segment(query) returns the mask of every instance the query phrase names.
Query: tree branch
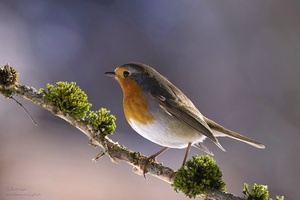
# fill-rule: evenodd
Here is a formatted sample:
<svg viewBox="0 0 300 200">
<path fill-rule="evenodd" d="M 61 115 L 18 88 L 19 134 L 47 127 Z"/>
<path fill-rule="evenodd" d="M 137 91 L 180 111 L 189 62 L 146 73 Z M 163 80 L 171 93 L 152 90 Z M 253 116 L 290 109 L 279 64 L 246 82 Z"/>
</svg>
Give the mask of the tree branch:
<svg viewBox="0 0 300 200">
<path fill-rule="evenodd" d="M 85 120 L 78 120 L 73 116 L 67 113 L 64 113 L 57 107 L 48 103 L 45 100 L 45 94 L 39 92 L 35 88 L 20 84 L 16 83 L 6 86 L 0 84 L 0 93 L 9 98 L 15 96 L 28 100 L 36 104 L 49 111 L 55 115 L 65 120 L 78 129 L 87 136 L 93 146 L 98 146 L 102 148 L 103 152 L 99 154 L 99 158 L 105 154 L 109 156 L 113 162 L 118 163 L 121 161 L 125 162 L 133 167 L 133 171 L 141 176 L 143 173 L 143 169 L 148 169 L 148 174 L 153 176 L 170 184 L 174 181 L 175 175 L 175 171 L 167 166 L 153 162 L 149 162 L 147 157 L 131 150 L 113 141 L 107 137 L 94 131 L 90 124 Z M 209 189 L 208 194 L 201 196 L 206 200 L 245 200 L 245 198 L 241 198 L 229 193 L 223 192 L 213 189 Z"/>
<path fill-rule="evenodd" d="M 107 137 L 103 137 L 93 130 L 90 126 L 87 121 L 83 120 L 78 120 L 73 116 L 66 113 L 61 112 L 58 107 L 52 105 L 48 103 L 44 100 L 44 95 L 37 91 L 35 88 L 15 83 L 15 85 L 7 87 L 0 86 L 0 93 L 4 94 L 11 93 L 19 97 L 30 101 L 37 105 L 38 105 L 47 110 L 58 117 L 59 117 L 70 123 L 70 124 L 78 129 L 87 136 L 93 146 L 98 146 L 102 148 L 105 153 L 110 157 L 113 162 L 118 163 L 121 161 L 123 161 L 133 166 L 135 173 L 142 174 L 144 168 L 147 163 L 149 163 L 148 169 L 149 171 L 148 173 L 160 179 L 169 183 L 173 181 L 174 177 L 172 176 L 176 172 L 170 168 L 164 166 L 153 162 L 149 162 L 147 157 L 131 150 L 113 141 Z"/>
</svg>

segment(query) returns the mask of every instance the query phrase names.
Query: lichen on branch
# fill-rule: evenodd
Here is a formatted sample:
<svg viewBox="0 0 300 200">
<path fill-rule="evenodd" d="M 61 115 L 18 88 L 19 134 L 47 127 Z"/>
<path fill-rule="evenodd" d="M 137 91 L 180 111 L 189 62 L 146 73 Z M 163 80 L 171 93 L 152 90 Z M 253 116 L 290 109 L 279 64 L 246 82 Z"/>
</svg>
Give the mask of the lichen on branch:
<svg viewBox="0 0 300 200">
<path fill-rule="evenodd" d="M 221 191 L 225 191 L 225 184 L 222 179 L 222 173 L 220 169 L 213 158 L 207 155 L 205 156 L 193 156 L 192 159 L 187 161 L 177 172 L 173 183 L 172 184 L 175 190 L 179 190 L 183 192 L 186 196 L 190 198 L 194 198 L 200 195 L 207 194 L 210 189 L 216 189 Z"/>
<path fill-rule="evenodd" d="M 18 80 L 18 75 L 19 75 L 15 69 L 7 63 L 8 64 L 4 64 L 6 65 L 1 66 L 0 71 L 0 86 L 2 86 L 2 88 L 7 88 L 5 87 L 13 86 Z M 12 96 L 13 95 L 13 91 L 3 90 L 1 92 L 4 96 L 8 98 Z"/>
<path fill-rule="evenodd" d="M 54 105 L 58 107 L 62 112 L 71 114 L 72 115 L 79 120 L 84 118 L 92 105 L 92 104 L 88 102 L 88 98 L 86 94 L 78 86 L 77 87 L 75 82 L 67 83 L 69 82 L 57 82 L 56 85 L 48 84 L 47 83 L 47 88 L 46 90 L 42 88 L 40 89 L 40 93 L 46 94 L 45 95 L 45 101 Z"/>
<path fill-rule="evenodd" d="M 269 194 L 268 187 L 267 185 L 263 185 L 257 184 L 255 183 L 252 188 L 250 192 L 249 187 L 249 185 L 245 183 L 244 185 L 244 189 L 242 191 L 245 196 L 246 199 L 249 200 L 272 200 L 272 198 L 269 198 Z M 276 196 L 276 200 L 284 200 L 284 197 L 282 196 Z"/>
<path fill-rule="evenodd" d="M 0 85 L 7 87 L 8 86 L 15 84 L 18 80 L 18 75 L 19 75 L 14 68 L 7 63 L 8 64 L 3 65 L 0 69 Z"/>
<path fill-rule="evenodd" d="M 114 115 L 110 115 L 110 111 L 104 108 L 101 108 L 97 111 L 90 111 L 88 115 L 87 114 L 87 119 L 92 127 L 94 131 L 100 134 L 104 134 L 104 136 L 108 135 L 112 135 L 116 128 L 116 124 L 115 122 L 116 118 Z"/>
<path fill-rule="evenodd" d="M 116 127 L 115 120 L 116 120 L 115 116 L 108 114 L 111 112 L 103 107 L 97 111 L 91 111 L 90 108 L 92 104 L 88 102 L 88 98 L 85 92 L 81 90 L 82 89 L 73 82 L 69 83 L 60 81 L 54 85 L 50 84 L 47 84 L 47 88 L 46 90 L 42 88 L 39 90 L 44 96 L 45 101 L 59 108 L 63 113 L 67 113 L 73 116 L 79 120 L 86 120 L 92 128 L 94 132 L 98 134 L 102 134 L 105 136 L 111 134 L 115 131 Z"/>
</svg>

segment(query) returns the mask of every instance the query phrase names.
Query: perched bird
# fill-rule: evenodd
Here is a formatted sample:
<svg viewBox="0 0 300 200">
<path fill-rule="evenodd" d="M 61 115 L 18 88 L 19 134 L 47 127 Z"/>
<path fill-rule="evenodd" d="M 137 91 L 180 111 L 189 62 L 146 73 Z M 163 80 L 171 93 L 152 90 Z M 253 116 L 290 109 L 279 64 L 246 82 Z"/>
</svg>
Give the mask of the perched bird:
<svg viewBox="0 0 300 200">
<path fill-rule="evenodd" d="M 184 158 L 183 165 L 187 158 L 191 146 L 196 147 L 211 155 L 214 155 L 202 142 L 207 138 L 216 144 L 221 150 L 226 151 L 219 142 L 217 138 L 225 136 L 244 142 L 257 148 L 264 149 L 264 145 L 249 138 L 227 129 L 201 114 L 200 112 L 186 95 L 182 92 L 167 79 L 151 67 L 140 63 L 129 63 L 117 67 L 114 72 L 105 72 L 106 75 L 114 77 L 119 83 L 123 91 L 123 105 L 125 117 L 132 128 L 142 136 L 151 141 L 164 147 L 162 150 L 149 157 L 149 160 L 156 161 L 156 157 L 165 151 L 170 148 L 187 148 Z"/>
</svg>

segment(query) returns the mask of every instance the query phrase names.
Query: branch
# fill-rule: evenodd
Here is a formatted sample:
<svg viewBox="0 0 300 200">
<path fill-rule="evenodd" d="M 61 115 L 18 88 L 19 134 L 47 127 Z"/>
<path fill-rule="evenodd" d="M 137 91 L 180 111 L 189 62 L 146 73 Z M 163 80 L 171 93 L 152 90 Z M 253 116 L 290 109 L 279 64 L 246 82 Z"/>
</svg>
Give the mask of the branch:
<svg viewBox="0 0 300 200">
<path fill-rule="evenodd" d="M 89 121 L 76 117 L 74 115 L 64 112 L 57 106 L 52 104 L 47 101 L 45 92 L 37 91 L 35 88 L 17 83 L 17 73 L 7 64 L 0 69 L 0 93 L 4 95 L 7 98 L 12 98 L 16 96 L 32 102 L 51 112 L 53 114 L 65 120 L 78 129 L 88 137 L 90 144 L 96 147 L 100 147 L 104 150 L 97 156 L 95 160 L 99 159 L 104 155 L 108 155 L 113 163 L 118 163 L 122 161 L 132 166 L 135 173 L 142 175 L 144 170 L 147 169 L 148 174 L 168 183 L 173 185 L 176 175 L 174 170 L 166 166 L 151 161 L 144 155 L 142 155 L 138 152 L 133 151 L 113 141 L 103 134 L 99 134 L 99 130 L 95 130 Z M 213 189 L 208 189 L 206 194 L 201 196 L 206 200 L 245 200 L 245 198 L 238 197 L 232 194 Z M 4 77 L 4 75 L 10 75 L 10 77 Z M 15 72 L 16 77 L 12 77 Z"/>
</svg>

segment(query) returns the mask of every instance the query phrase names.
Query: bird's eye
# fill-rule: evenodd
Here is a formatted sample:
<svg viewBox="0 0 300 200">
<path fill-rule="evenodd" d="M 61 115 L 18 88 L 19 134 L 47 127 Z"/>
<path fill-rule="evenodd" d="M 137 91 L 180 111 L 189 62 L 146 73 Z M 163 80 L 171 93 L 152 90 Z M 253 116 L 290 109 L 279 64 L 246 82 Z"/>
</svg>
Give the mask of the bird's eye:
<svg viewBox="0 0 300 200">
<path fill-rule="evenodd" d="M 130 72 L 129 71 L 125 71 L 124 70 L 123 75 L 125 78 L 129 76 L 130 74 Z"/>
</svg>

